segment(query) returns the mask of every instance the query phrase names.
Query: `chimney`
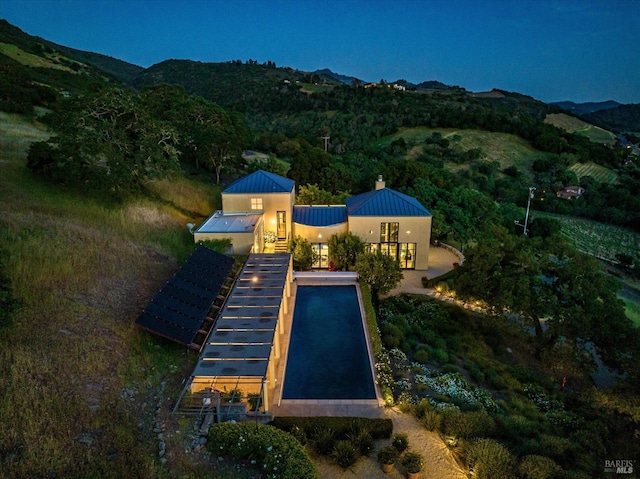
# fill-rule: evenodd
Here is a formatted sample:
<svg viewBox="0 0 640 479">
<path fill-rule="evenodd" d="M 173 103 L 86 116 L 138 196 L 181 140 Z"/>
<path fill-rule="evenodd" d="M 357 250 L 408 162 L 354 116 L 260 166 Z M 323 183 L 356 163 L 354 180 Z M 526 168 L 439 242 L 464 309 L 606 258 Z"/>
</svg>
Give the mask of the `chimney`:
<svg viewBox="0 0 640 479">
<path fill-rule="evenodd" d="M 382 175 L 379 175 L 375 183 L 375 190 L 377 190 L 385 188 L 385 183 L 383 180 L 383 179 Z"/>
</svg>

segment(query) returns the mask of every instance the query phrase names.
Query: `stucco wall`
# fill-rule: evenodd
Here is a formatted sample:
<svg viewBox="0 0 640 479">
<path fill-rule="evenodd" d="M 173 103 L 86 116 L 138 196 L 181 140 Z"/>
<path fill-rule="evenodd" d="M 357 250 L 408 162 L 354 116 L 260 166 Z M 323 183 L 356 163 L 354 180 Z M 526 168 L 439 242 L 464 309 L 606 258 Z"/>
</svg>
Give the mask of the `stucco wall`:
<svg viewBox="0 0 640 479">
<path fill-rule="evenodd" d="M 348 230 L 348 223 L 346 222 L 338 225 L 326 227 L 321 227 L 311 226 L 294 223 L 294 234 L 302 237 L 313 243 L 326 243 L 331 235 L 346 233 Z M 321 234 L 321 239 L 317 236 Z"/>
<path fill-rule="evenodd" d="M 427 270 L 428 264 L 432 217 L 428 216 L 416 217 L 385 217 L 363 216 L 353 216 L 348 219 L 350 232 L 361 237 L 365 243 L 380 243 L 380 224 L 388 222 L 399 222 L 398 243 L 416 243 L 416 247 L 415 270 Z"/>
<path fill-rule="evenodd" d="M 295 196 L 293 191 L 290 193 L 263 193 L 241 194 L 231 194 L 227 193 L 222 195 L 222 208 L 224 213 L 251 212 L 251 198 L 262 198 L 264 217 L 264 230 L 276 232 L 276 211 L 286 211 L 286 224 L 287 234 L 291 237 L 292 221 L 292 209 Z"/>
</svg>

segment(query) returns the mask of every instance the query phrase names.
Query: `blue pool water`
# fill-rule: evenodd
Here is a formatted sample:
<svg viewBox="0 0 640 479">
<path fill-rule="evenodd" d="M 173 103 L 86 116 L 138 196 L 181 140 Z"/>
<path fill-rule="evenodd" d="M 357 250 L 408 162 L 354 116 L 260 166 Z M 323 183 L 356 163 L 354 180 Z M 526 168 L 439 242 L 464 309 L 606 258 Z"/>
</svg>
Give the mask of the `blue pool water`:
<svg viewBox="0 0 640 479">
<path fill-rule="evenodd" d="M 376 397 L 360 310 L 355 286 L 299 286 L 297 290 L 294 314 L 284 384 L 283 399 L 375 399 Z"/>
</svg>

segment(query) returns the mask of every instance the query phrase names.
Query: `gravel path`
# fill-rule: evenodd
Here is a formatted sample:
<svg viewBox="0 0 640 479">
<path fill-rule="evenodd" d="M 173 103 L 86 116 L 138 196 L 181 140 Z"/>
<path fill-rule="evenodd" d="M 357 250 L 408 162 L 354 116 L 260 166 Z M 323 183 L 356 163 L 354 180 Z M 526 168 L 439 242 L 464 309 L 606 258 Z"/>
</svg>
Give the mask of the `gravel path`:
<svg viewBox="0 0 640 479">
<path fill-rule="evenodd" d="M 424 466 L 419 479 L 466 479 L 467 475 L 458 465 L 447 447 L 436 433 L 426 430 L 413 416 L 399 412 L 395 409 L 386 409 L 385 413 L 393 422 L 394 432 L 405 432 L 409 438 L 410 449 L 422 454 L 425 460 Z M 354 466 L 345 470 L 325 458 L 315 456 L 314 461 L 321 479 L 399 479 L 407 477 L 401 465 L 397 464 L 392 472 L 388 474 L 384 473 L 376 460 L 374 451 L 369 457 L 359 459 Z M 377 449 L 385 445 L 390 441 L 381 441 L 376 445 Z"/>
</svg>

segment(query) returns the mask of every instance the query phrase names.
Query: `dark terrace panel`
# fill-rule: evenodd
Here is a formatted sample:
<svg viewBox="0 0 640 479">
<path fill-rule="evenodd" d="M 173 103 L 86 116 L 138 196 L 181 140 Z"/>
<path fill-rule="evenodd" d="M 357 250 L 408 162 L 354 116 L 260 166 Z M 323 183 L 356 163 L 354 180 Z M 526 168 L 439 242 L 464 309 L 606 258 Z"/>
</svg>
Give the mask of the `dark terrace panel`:
<svg viewBox="0 0 640 479">
<path fill-rule="evenodd" d="M 234 259 L 215 252 L 199 244 L 180 269 L 154 297 L 136 319 L 135 323 L 138 327 L 157 335 L 187 346 L 193 345 L 197 335 L 202 329 L 213 304 L 230 273 L 235 261 Z"/>
</svg>

